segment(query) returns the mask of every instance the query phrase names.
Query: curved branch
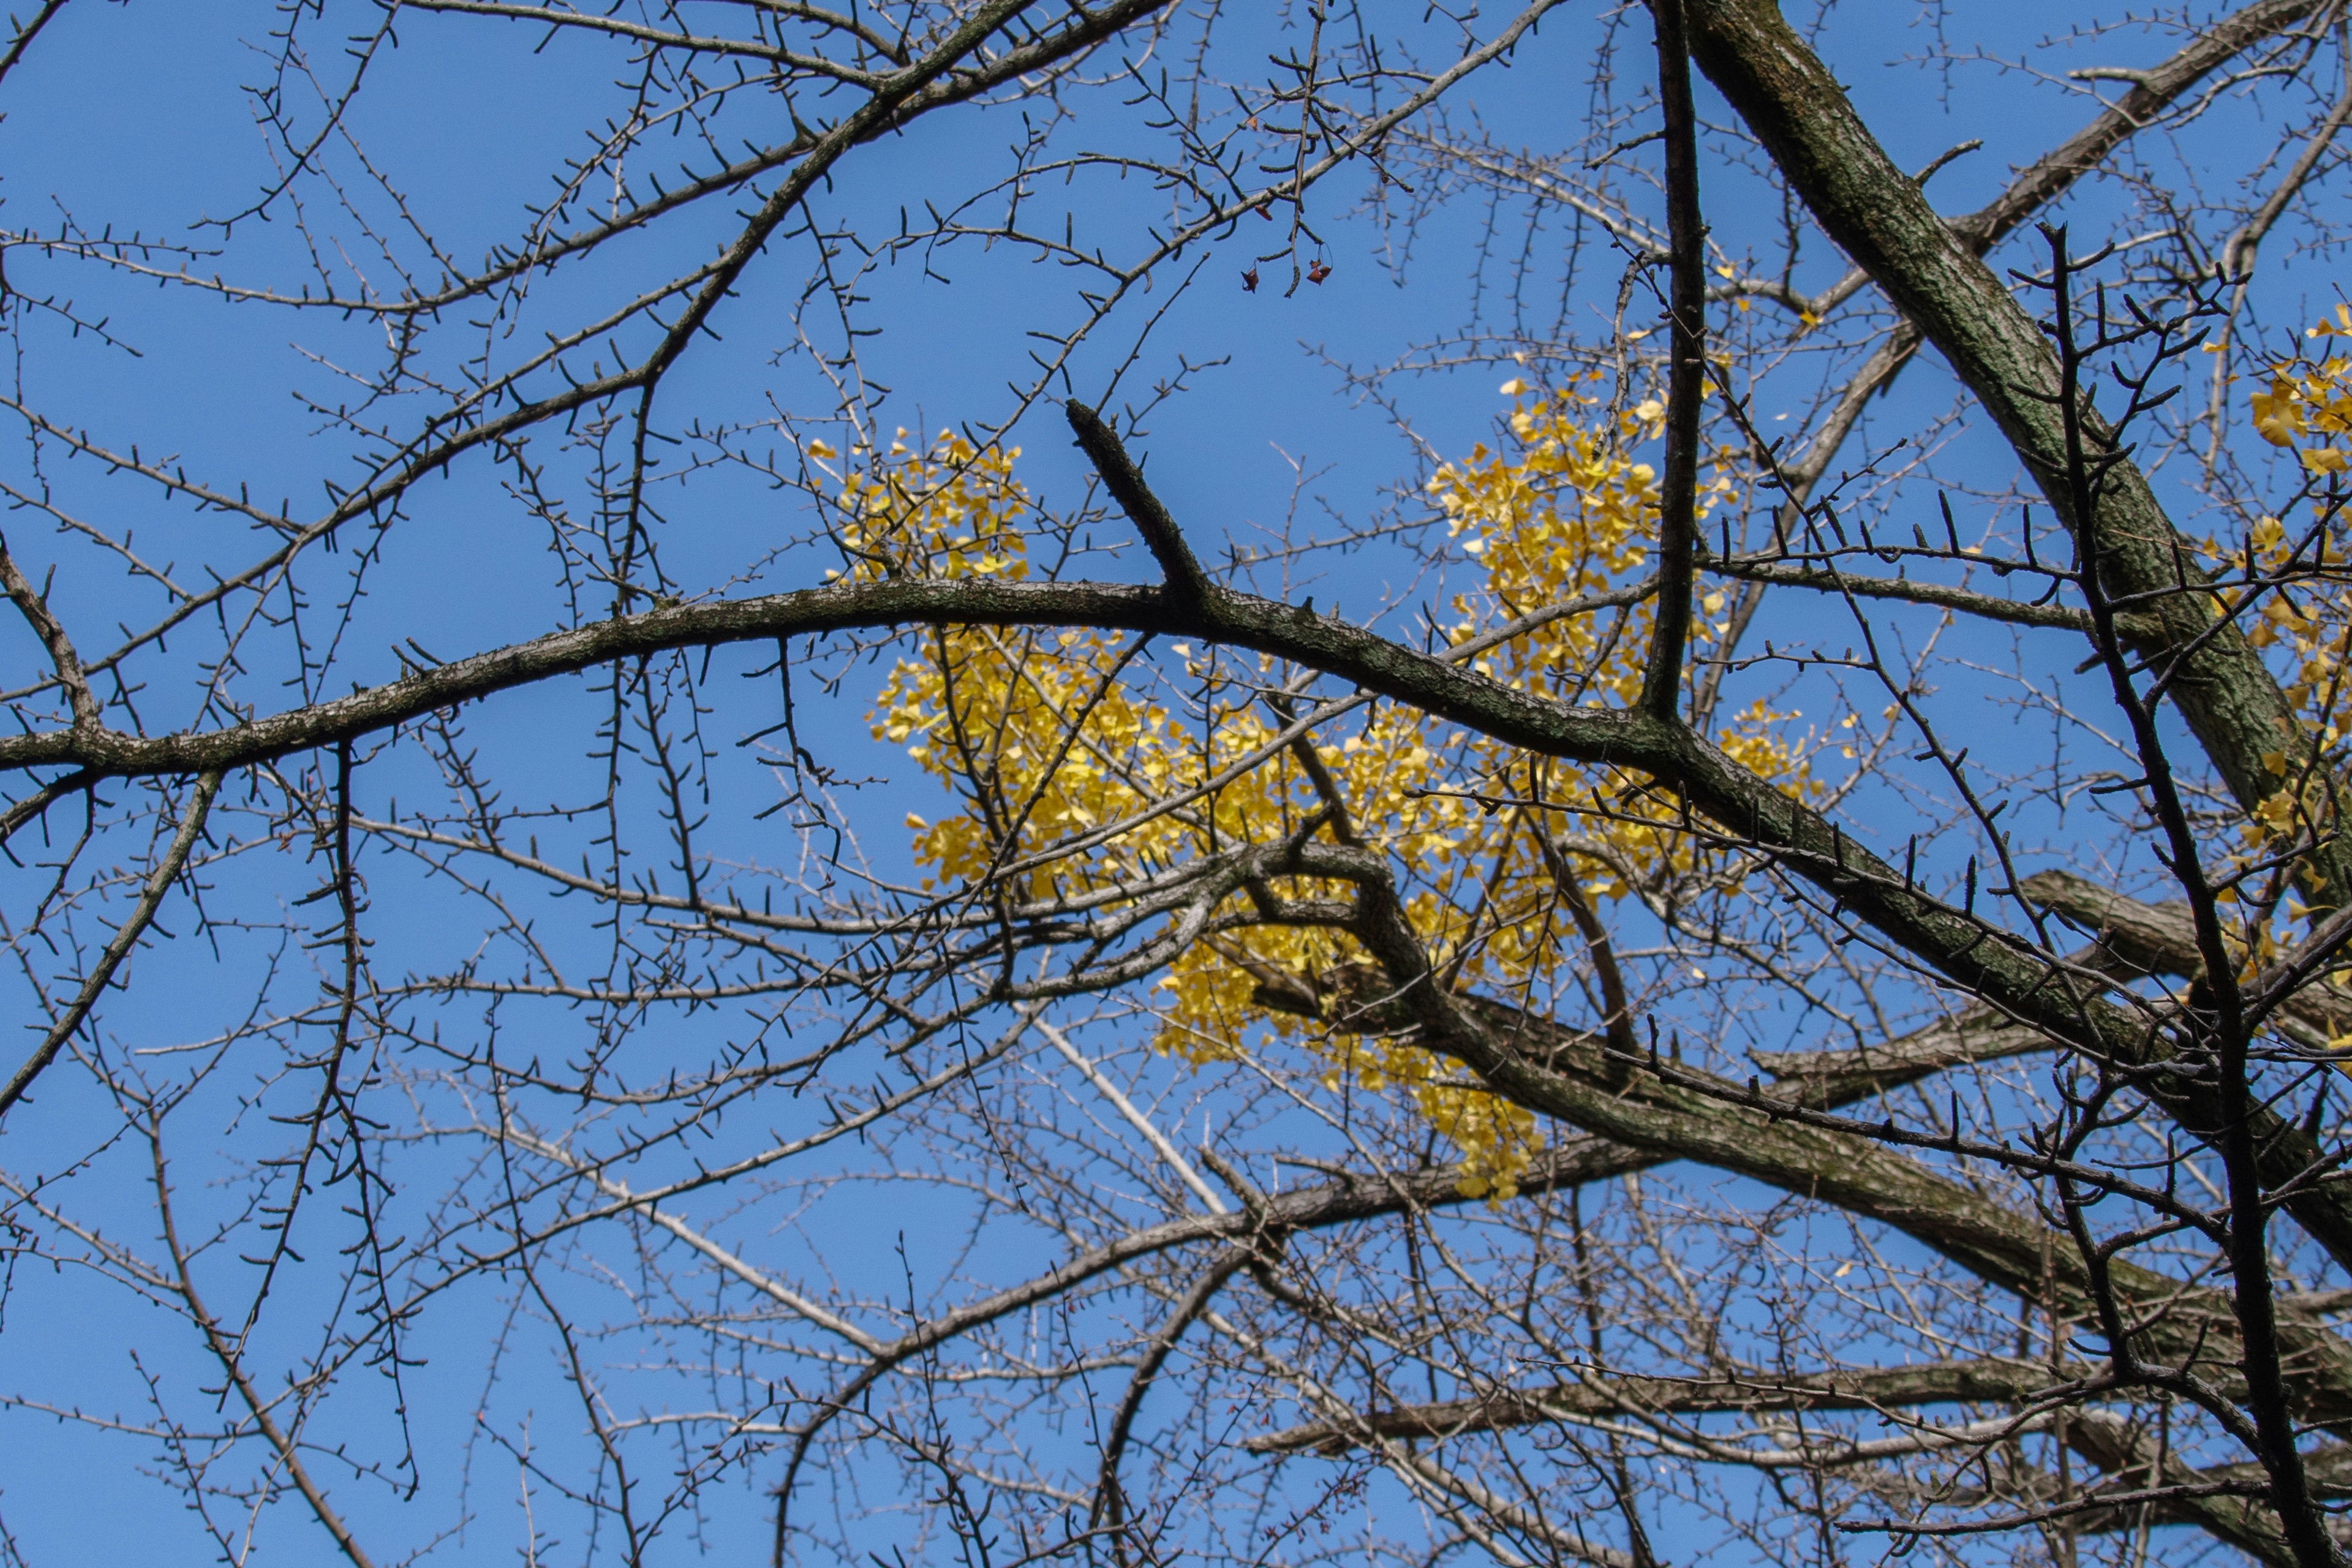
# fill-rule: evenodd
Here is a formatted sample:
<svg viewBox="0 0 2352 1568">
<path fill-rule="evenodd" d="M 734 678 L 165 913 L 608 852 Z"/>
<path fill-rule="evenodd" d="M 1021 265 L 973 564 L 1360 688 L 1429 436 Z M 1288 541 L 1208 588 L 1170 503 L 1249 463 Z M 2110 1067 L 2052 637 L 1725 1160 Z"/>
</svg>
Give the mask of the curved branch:
<svg viewBox="0 0 2352 1568">
<path fill-rule="evenodd" d="M 1129 1563 L 1124 1542 L 1127 1510 L 1118 1472 L 1135 1419 L 1148 1393 L 1185 1331 L 1202 1315 L 1223 1285 L 1253 1258 L 1248 1247 L 1234 1247 L 1220 1257 L 1186 1294 L 1152 1336 L 1149 1349 L 1130 1378 L 1103 1443 L 1091 1524 L 1110 1531 L 1119 1562 Z"/>
<path fill-rule="evenodd" d="M 150 738 L 69 730 L 0 738 L 0 768 L 66 763 L 103 774 L 224 772 L 398 724 L 488 694 L 629 657 L 688 647 L 842 630 L 942 624 L 1067 624 L 1194 636 L 1289 659 L 1537 754 L 1643 773 L 1676 791 L 1690 808 L 1836 899 L 1915 959 L 2019 1020 L 2112 1061 L 2158 1068 L 2166 1047 L 2140 1016 L 2077 993 L 2053 961 L 2021 940 L 1927 895 L 1895 868 L 1845 837 L 1826 817 L 1749 771 L 1680 723 L 1650 715 L 1556 703 L 1337 619 L 1210 584 L 1197 605 L 1180 605 L 1166 588 L 959 579 L 854 583 L 755 599 L 670 608 L 618 617 L 420 672 L 395 682 L 230 730 Z M 2320 1161 L 2314 1139 L 2264 1110 L 2255 1114 L 2267 1184 L 2288 1192 L 2287 1209 L 2335 1258 L 2352 1262 L 2352 1190 L 2308 1180 Z M 2189 1128 L 2221 1126 L 2209 1088 L 2158 1074 L 2149 1090 Z"/>
<path fill-rule="evenodd" d="M 148 930 L 170 889 L 186 865 L 223 777 L 215 770 L 201 775 L 173 837 L 147 879 L 139 900 L 108 943 L 65 1012 L 52 1024 L 42 1042 L 0 1089 L 0 1118 L 18 1102 L 86 1019 L 123 961 Z"/>
</svg>

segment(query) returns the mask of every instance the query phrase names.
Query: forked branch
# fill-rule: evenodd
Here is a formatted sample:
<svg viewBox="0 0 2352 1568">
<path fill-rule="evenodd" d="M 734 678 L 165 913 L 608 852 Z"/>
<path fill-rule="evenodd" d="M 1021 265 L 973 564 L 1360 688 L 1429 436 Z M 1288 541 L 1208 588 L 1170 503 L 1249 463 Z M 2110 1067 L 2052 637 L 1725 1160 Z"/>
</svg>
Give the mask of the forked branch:
<svg viewBox="0 0 2352 1568">
<path fill-rule="evenodd" d="M 1171 516 L 1148 486 L 1139 469 L 1117 435 L 1092 407 L 1073 398 L 1064 405 L 1069 424 L 1110 494 L 1135 526 L 1161 569 L 1171 595 L 1187 606 L 1200 604 L 1206 596 L 1206 577 Z"/>
</svg>

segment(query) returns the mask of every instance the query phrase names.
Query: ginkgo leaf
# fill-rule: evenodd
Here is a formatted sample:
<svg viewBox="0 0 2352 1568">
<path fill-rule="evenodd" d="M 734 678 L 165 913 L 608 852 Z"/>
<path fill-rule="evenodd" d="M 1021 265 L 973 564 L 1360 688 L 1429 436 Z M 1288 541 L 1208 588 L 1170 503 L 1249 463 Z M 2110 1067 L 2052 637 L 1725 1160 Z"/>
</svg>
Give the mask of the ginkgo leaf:
<svg viewBox="0 0 2352 1568">
<path fill-rule="evenodd" d="M 1015 896 L 1108 896 L 1237 843 L 1276 841 L 1318 807 L 1313 785 L 1261 697 L 1272 666 L 1171 644 L 1192 685 L 1179 691 L 1161 667 L 1123 659 L 1117 633 L 967 626 L 908 635 L 868 718 L 877 738 L 898 744 L 958 799 L 938 821 L 910 818 L 915 854 L 936 889 L 975 884 L 1015 865 Z M 1437 961 L 1465 988 L 1547 986 L 1586 955 L 1538 833 L 1607 846 L 1572 867 L 1586 896 L 1604 902 L 1629 893 L 1624 876 L 1689 872 L 1707 856 L 1668 808 L 1606 771 L 1542 762 L 1553 810 L 1495 811 L 1479 798 L 1514 795 L 1538 760 L 1399 705 L 1387 703 L 1309 738 L 1322 773 L 1342 795 L 1356 834 L 1409 876 L 1406 914 Z M 1598 593 L 1639 578 L 1657 534 L 1656 470 L 1635 455 L 1654 435 L 1664 405 L 1646 396 L 1613 425 L 1591 395 L 1547 395 L 1514 376 L 1505 442 L 1439 468 L 1427 490 L 1470 561 L 1443 639 L 1459 645 L 1533 605 Z M 1463 1081 L 1457 1069 L 1407 1040 L 1349 1025 L 1362 1008 L 1269 1005 L 1267 985 L 1281 980 L 1297 995 L 1336 997 L 1370 965 L 1348 936 L 1333 928 L 1251 920 L 1251 896 L 1237 890 L 1218 915 L 1219 933 L 1178 951 L 1156 983 L 1161 1050 L 1200 1065 L 1222 1060 L 1255 1041 L 1311 1053 L 1328 1091 L 1399 1095 L 1457 1150 L 1463 1191 L 1500 1200 L 1543 1142 L 1532 1114 Z M 838 531 L 857 575 L 1025 576 L 1032 502 L 1013 474 L 1014 455 L 943 433 L 929 451 L 889 456 L 844 485 Z M 1493 647 L 1474 662 L 1481 675 L 1556 699 L 1630 703 L 1638 693 L 1652 609 L 1640 602 L 1603 616 L 1561 617 Z M 1796 792 L 1812 788 L 1804 752 L 1782 734 L 1790 717 L 1759 702 L 1732 715 L 1718 742 L 1734 760 Z M 1720 455 L 1701 491 L 1703 510 L 1734 496 L 1735 457 Z M 1344 900 L 1352 888 L 1279 878 L 1271 892 L 1304 900 Z M 1609 809 L 1572 816 L 1567 805 L 1607 793 Z M 1724 623 L 1701 621 L 1695 641 L 1721 637 Z"/>
</svg>

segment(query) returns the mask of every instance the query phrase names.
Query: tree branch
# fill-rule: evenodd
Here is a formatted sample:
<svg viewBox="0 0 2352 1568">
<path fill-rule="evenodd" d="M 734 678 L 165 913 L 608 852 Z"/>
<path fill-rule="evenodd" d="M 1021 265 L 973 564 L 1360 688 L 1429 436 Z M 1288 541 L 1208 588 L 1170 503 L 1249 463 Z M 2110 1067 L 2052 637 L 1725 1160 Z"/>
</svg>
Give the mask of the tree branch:
<svg viewBox="0 0 2352 1568">
<path fill-rule="evenodd" d="M 1699 458 L 1701 405 L 1706 384 L 1705 230 L 1698 195 L 1696 141 L 1682 0 L 1649 0 L 1655 27 L 1660 100 L 1663 114 L 1668 227 L 1670 347 L 1664 456 L 1659 488 L 1660 528 L 1657 569 L 1660 585 L 1639 701 L 1643 711 L 1669 719 L 1680 711 L 1684 656 L 1689 635 L 1696 553 L 1696 470 Z"/>
<path fill-rule="evenodd" d="M 59 684 L 67 694 L 77 728 L 95 727 L 101 722 L 101 712 L 85 675 L 79 657 L 63 626 L 47 605 L 46 596 L 30 584 L 0 539 L 0 584 L 47 650 Z"/>
<path fill-rule="evenodd" d="M 1367 1411 L 1350 1422 L 1313 1422 L 1248 1438 L 1244 1447 L 1262 1454 L 1314 1450 L 1331 1456 L 1376 1438 L 1444 1438 L 1559 1420 L 1565 1416 L 1774 1411 L 1860 1411 L 1947 1403 L 2020 1403 L 2067 1389 L 2045 1364 L 2007 1360 L 1940 1361 L 1903 1367 L 1837 1369 L 1783 1376 L 1664 1376 L 1594 1372 L 1581 1379 L 1535 1389 L 1495 1389 L 1472 1397 Z"/>
<path fill-rule="evenodd" d="M 1068 423 L 1110 493 L 1137 529 L 1160 566 L 1171 596 L 1180 604 L 1198 604 L 1204 595 L 1208 580 L 1173 520 L 1150 489 L 1115 432 L 1087 405 L 1073 398 L 1064 405 Z"/>
<path fill-rule="evenodd" d="M 398 681 L 228 730 L 143 738 L 113 731 L 50 731 L 0 738 L 0 768 L 68 763 L 109 775 L 225 772 L 401 723 L 498 691 L 661 649 L 851 629 L 929 625 L 1085 625 L 1203 637 L 1293 661 L 1541 755 L 1633 770 L 1670 784 L 1697 812 L 1832 896 L 1904 951 L 2021 1022 L 2120 1064 L 2157 1067 L 2164 1047 L 2139 1015 L 2076 994 L 2029 944 L 1934 898 L 1841 834 L 1820 814 L 1765 781 L 1679 723 L 1645 714 L 1556 703 L 1339 620 L 1210 584 L 1197 605 L 1182 606 L 1160 587 L 959 579 L 852 583 L 754 599 L 667 608 L 613 619 L 417 672 Z M 2264 1110 L 2255 1114 L 2257 1140 L 2293 1215 L 2337 1258 L 2352 1262 L 2352 1190 L 2294 1180 L 2318 1160 L 2313 1140 Z M 2192 1129 L 2220 1126 L 2206 1088 L 2158 1077 L 2148 1087 Z"/>
<path fill-rule="evenodd" d="M 1963 237 L 1945 223 L 1873 137 L 1832 75 L 1768 0 L 1688 0 L 1694 58 L 1748 123 L 1825 230 L 1936 345 L 1998 425 L 2067 527 L 2084 527 L 2068 478 L 2065 421 L 2057 406 L 2058 363 L 2039 328 Z M 2135 464 L 2120 456 L 2105 472 L 2095 556 L 2117 598 L 2139 595 L 2180 663 L 2173 686 L 2184 717 L 2242 807 L 2251 811 L 2283 786 L 2262 763 L 2293 719 L 2278 683 L 2234 623 L 2213 624 L 2207 580 Z M 2328 906 L 2352 900 L 2352 847 L 2339 835 L 2316 851 Z M 2094 412 L 2078 410 L 2085 437 L 2103 456 L 2114 454 L 2113 435 Z M 2104 145 L 2087 132 L 2073 158 Z"/>
<path fill-rule="evenodd" d="M 1995 200 L 1972 214 L 1951 220 L 1951 230 L 1981 254 L 2086 173 L 2097 167 L 2118 145 L 2158 118 L 2187 89 L 2233 56 L 2335 5 L 2337 0 L 2259 0 L 2237 12 L 2200 29 L 2193 41 L 2159 64 L 2138 74 L 2131 89 L 2067 140 L 2024 169 Z"/>
<path fill-rule="evenodd" d="M 170 889 L 186 865 L 223 777 L 219 772 L 202 773 L 172 841 L 147 878 L 139 900 L 110 939 L 65 1012 L 53 1022 L 42 1042 L 0 1089 L 0 1118 L 20 1100 L 88 1016 L 120 966 L 147 931 Z"/>
</svg>

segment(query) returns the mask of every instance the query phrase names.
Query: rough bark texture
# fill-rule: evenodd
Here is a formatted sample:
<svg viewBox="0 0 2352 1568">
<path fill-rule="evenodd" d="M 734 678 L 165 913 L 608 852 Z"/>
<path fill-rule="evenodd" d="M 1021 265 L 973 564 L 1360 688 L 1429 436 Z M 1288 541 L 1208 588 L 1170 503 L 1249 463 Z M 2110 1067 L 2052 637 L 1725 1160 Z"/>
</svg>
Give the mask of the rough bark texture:
<svg viewBox="0 0 2352 1568">
<path fill-rule="evenodd" d="M 1995 421 L 2059 517 L 2073 530 L 2083 526 L 2068 494 L 2056 359 L 2032 317 L 1977 255 L 1976 235 L 1998 227 L 2009 207 L 1972 220 L 1966 234 L 1946 222 L 1878 143 L 1826 68 L 1788 25 L 1772 0 L 1694 0 L 1688 10 L 1693 57 L 1759 140 L 1818 222 L 1937 348 Z M 2235 626 L 2216 626 L 2206 580 L 2137 467 L 2124 459 L 2112 469 L 2094 522 L 2099 531 L 2095 553 L 2115 596 L 2155 595 L 2134 606 L 2161 621 L 2170 645 L 2184 649 L 2172 689 L 2183 715 L 2239 804 L 2251 809 L 2282 787 L 2262 761 L 2291 734 L 2291 711 L 2277 682 Z M 2333 845 L 2323 851 L 2329 906 L 2352 899 L 2352 849 Z M 2069 162 L 2088 153 L 2102 139 L 2095 134 Z M 2263 36 L 2241 25 L 2231 37 Z"/>
<path fill-rule="evenodd" d="M 2142 75 L 2115 104 L 2066 141 L 2021 171 L 2000 196 L 1979 211 L 1951 221 L 1952 230 L 1979 254 L 2011 232 L 2042 205 L 2058 196 L 2212 71 L 2241 52 L 2323 12 L 2334 0 L 2259 0 L 2206 28 L 2189 45 Z"/>
<path fill-rule="evenodd" d="M 2051 869 L 2023 879 L 2020 889 L 2029 899 L 2075 924 L 2115 957 L 2147 974 L 2197 978 L 2204 970 L 2187 906 L 2173 902 L 2152 905 L 2127 897 L 2068 871 Z M 2280 1011 L 2323 1042 L 2352 1032 L 2352 994 L 2340 984 L 2314 980 L 2296 989 L 2281 1002 Z"/>
</svg>

